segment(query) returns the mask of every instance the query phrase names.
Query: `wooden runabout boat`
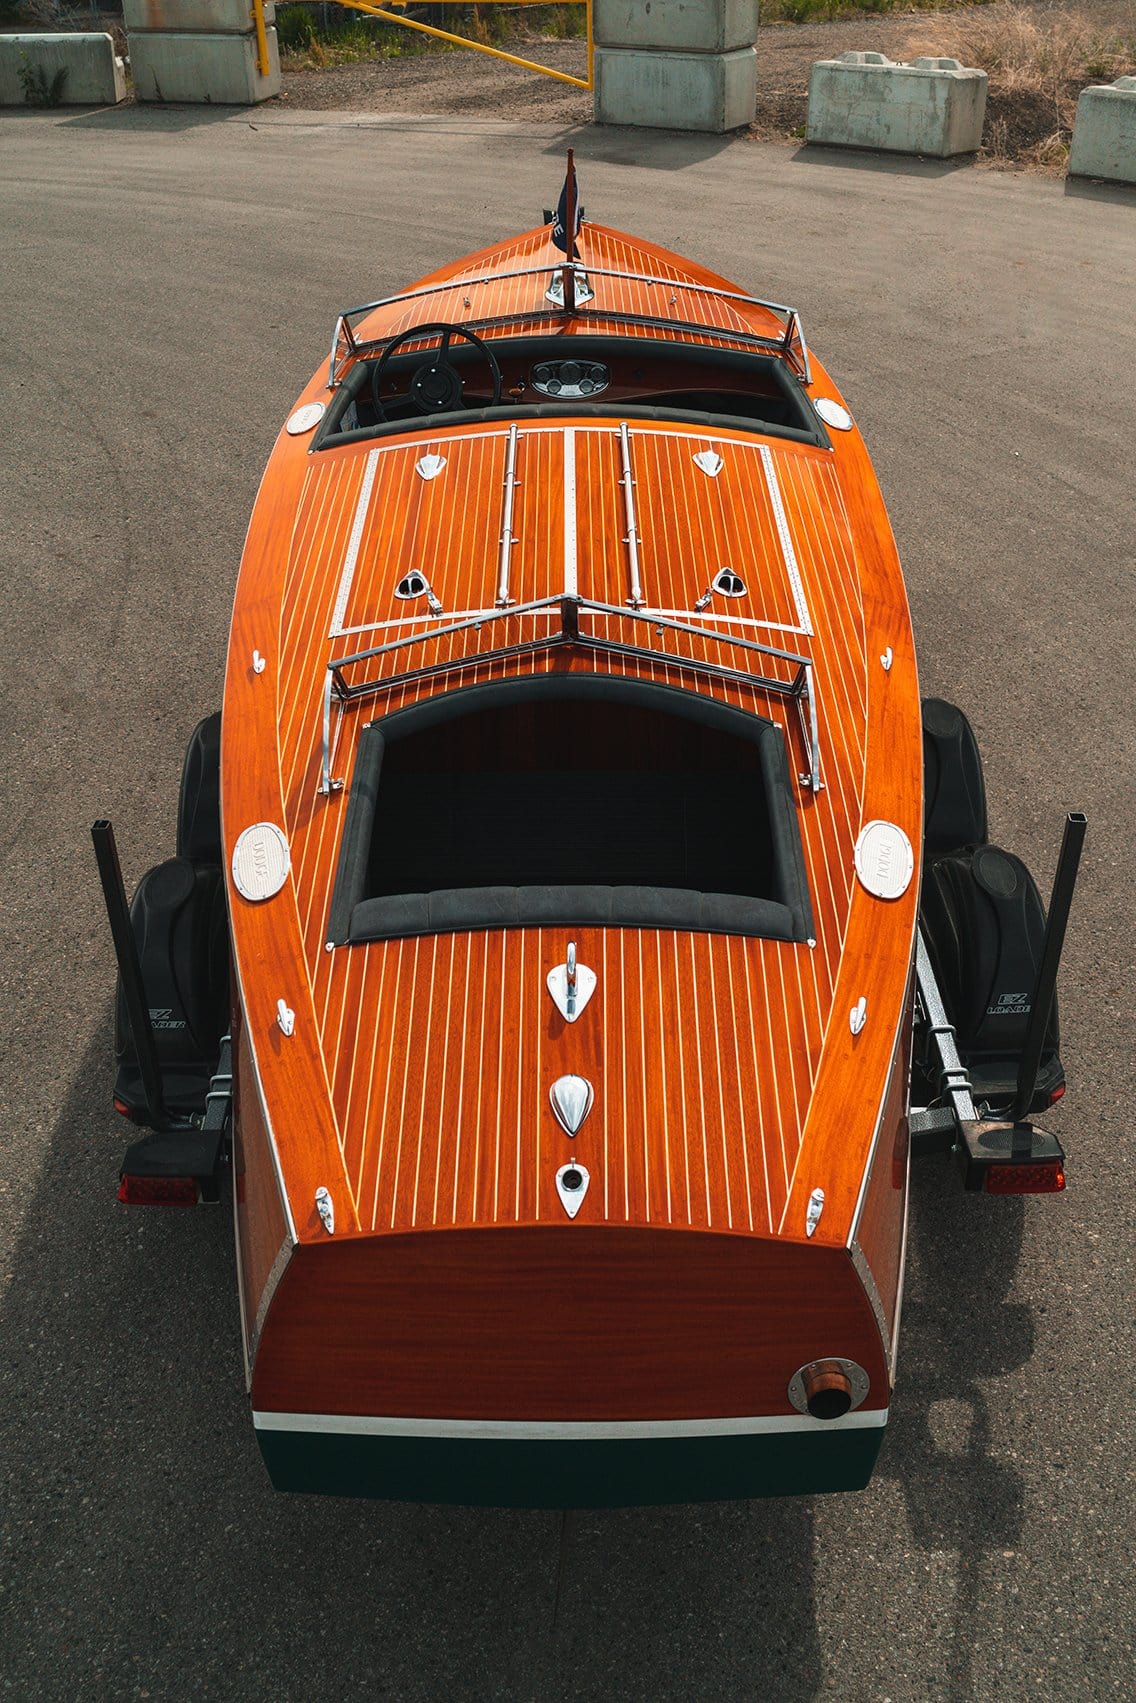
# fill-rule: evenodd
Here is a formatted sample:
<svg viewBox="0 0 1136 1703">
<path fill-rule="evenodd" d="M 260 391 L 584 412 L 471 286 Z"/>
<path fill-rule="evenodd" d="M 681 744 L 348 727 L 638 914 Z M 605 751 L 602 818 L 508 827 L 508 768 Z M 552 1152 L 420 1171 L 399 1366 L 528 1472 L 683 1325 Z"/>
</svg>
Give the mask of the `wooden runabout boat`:
<svg viewBox="0 0 1136 1703">
<path fill-rule="evenodd" d="M 236 593 L 223 710 L 194 733 L 183 774 L 177 856 L 144 877 L 128 913 L 109 823 L 94 827 L 120 964 L 118 1108 L 153 1130 L 127 1151 L 119 1194 L 127 1202 L 213 1198 L 231 1156 L 243 1325 L 254 1425 L 273 1483 L 287 1489 L 520 1505 L 596 1505 L 857 1488 L 868 1481 L 888 1416 L 900 1312 L 910 1153 L 955 1147 L 967 1186 L 1011 1193 L 1064 1187 L 1061 1147 L 1024 1120 L 1063 1091 L 1052 990 L 1083 820 L 1072 817 L 1049 924 L 1024 864 L 988 844 L 982 771 L 966 717 L 939 700 L 921 705 L 904 583 L 880 491 L 853 415 L 805 341 L 799 317 L 650 244 L 581 220 L 571 165 L 559 209 L 538 228 L 338 318 L 330 353 L 278 436 L 252 516 Z"/>
</svg>

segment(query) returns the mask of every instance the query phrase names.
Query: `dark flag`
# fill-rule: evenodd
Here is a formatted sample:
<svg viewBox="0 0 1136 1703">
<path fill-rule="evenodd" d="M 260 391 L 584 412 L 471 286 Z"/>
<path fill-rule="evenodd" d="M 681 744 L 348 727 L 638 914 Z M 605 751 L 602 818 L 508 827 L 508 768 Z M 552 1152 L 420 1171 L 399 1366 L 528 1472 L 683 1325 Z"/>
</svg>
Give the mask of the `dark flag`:
<svg viewBox="0 0 1136 1703">
<path fill-rule="evenodd" d="M 551 240 L 554 245 L 567 254 L 574 254 L 575 237 L 579 234 L 583 218 L 583 210 L 580 206 L 573 155 L 569 149 L 567 174 L 552 224 Z M 573 246 L 569 249 L 568 232 L 570 220 L 572 224 L 571 240 Z"/>
</svg>

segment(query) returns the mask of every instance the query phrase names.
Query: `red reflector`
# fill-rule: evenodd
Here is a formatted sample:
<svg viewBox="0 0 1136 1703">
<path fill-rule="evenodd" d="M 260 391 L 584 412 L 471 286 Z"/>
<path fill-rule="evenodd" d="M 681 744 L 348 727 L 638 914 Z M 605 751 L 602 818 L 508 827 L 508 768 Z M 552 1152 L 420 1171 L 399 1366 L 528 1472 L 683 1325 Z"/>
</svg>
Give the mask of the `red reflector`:
<svg viewBox="0 0 1136 1703">
<path fill-rule="evenodd" d="M 134 1112 L 132 1108 L 123 1101 L 114 1096 L 113 1101 L 114 1108 L 120 1115 L 134 1122 Z"/>
<path fill-rule="evenodd" d="M 121 1203 L 135 1205 L 174 1205 L 195 1206 L 198 1201 L 198 1189 L 196 1181 L 190 1178 L 140 1177 L 122 1173 L 117 1198 Z"/>
<path fill-rule="evenodd" d="M 1059 1159 L 1036 1163 L 991 1165 L 985 1172 L 984 1183 L 986 1192 L 994 1194 L 1016 1194 L 1061 1192 L 1067 1187 L 1063 1165 Z"/>
<path fill-rule="evenodd" d="M 1052 1090 L 1048 1098 L 1048 1104 L 1051 1106 L 1057 1103 L 1065 1095 L 1066 1089 L 1066 1085 L 1062 1084 Z"/>
</svg>

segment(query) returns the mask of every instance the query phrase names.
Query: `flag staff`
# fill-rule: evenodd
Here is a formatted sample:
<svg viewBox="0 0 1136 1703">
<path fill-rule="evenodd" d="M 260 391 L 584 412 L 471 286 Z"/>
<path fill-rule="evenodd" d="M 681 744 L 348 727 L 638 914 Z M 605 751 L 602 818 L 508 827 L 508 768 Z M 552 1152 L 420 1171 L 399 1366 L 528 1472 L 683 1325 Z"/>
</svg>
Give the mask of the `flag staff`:
<svg viewBox="0 0 1136 1703">
<path fill-rule="evenodd" d="M 577 189 L 573 149 L 569 147 L 567 153 L 566 197 L 565 214 L 565 253 L 566 261 L 563 272 L 564 313 L 572 315 L 576 310 L 575 276 L 577 209 Z"/>
</svg>

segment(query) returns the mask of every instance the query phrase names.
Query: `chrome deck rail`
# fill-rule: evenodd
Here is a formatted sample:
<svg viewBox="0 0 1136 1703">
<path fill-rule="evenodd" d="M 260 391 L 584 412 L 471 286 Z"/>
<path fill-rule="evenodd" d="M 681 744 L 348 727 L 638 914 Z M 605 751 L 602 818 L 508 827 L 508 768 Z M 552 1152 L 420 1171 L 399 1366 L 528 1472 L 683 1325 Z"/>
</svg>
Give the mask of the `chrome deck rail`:
<svg viewBox="0 0 1136 1703">
<path fill-rule="evenodd" d="M 771 312 L 785 323 L 781 337 L 768 336 L 742 327 L 702 323 L 676 315 L 637 314 L 611 307 L 605 308 L 596 298 L 574 312 L 576 319 L 625 324 L 729 338 L 782 356 L 807 386 L 812 383 L 809 355 L 798 311 L 786 305 L 696 282 L 591 266 L 581 261 L 560 261 L 488 275 L 453 279 L 413 289 L 344 310 L 338 315 L 333 332 L 328 371 L 328 389 L 336 389 L 348 360 L 381 349 L 391 338 L 356 339 L 354 321 L 379 309 L 446 292 L 483 288 L 506 281 L 531 277 L 546 279 L 552 270 L 561 275 L 567 268 L 590 279 L 607 278 L 670 290 L 673 303 L 679 292 L 697 293 L 720 301 Z M 548 309 L 535 302 L 507 313 L 461 320 L 472 331 L 499 328 L 515 322 L 562 322 L 564 309 Z"/>
<path fill-rule="evenodd" d="M 332 710 L 337 706 L 341 716 L 353 703 L 453 673 L 521 659 L 566 646 L 703 675 L 793 700 L 797 708 L 808 766 L 799 776 L 801 784 L 816 794 L 822 787 L 816 698 L 811 659 L 788 650 L 628 606 L 615 606 L 574 595 L 561 593 L 528 603 L 485 610 L 427 631 L 419 631 L 328 661 L 323 695 L 322 746 L 319 793 L 326 796 L 341 790 L 343 782 L 332 777 L 334 757 Z M 542 635 L 394 673 L 350 680 L 345 672 L 404 650 L 506 621 L 559 616 L 559 626 Z M 643 623 L 659 638 L 673 632 L 790 665 L 792 677 L 782 679 L 764 670 L 734 668 L 656 646 L 628 643 L 579 627 L 582 614 Z"/>
</svg>

